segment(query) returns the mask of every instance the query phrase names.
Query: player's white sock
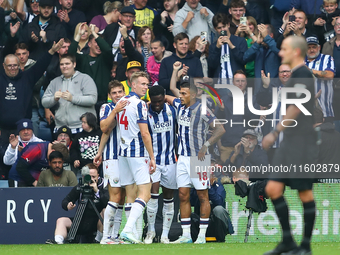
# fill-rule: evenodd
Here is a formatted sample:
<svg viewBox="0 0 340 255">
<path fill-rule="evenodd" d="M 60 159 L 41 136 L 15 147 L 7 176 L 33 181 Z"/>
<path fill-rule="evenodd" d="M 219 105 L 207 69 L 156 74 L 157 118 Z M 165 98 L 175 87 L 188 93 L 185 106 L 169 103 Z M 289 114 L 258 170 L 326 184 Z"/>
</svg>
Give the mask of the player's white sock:
<svg viewBox="0 0 340 255">
<path fill-rule="evenodd" d="M 118 236 L 118 235 L 120 228 L 122 220 L 122 216 L 124 205 L 119 205 L 117 211 L 116 209 L 116 213 L 114 217 L 114 225 L 111 236 L 114 238 L 117 238 Z"/>
<path fill-rule="evenodd" d="M 136 224 L 136 232 L 135 234 L 137 238 L 141 240 L 143 233 L 143 212 L 138 218 Z"/>
<path fill-rule="evenodd" d="M 163 212 L 162 210 L 163 218 L 163 228 L 161 237 L 168 237 L 168 235 L 172 222 L 174 214 L 174 204 L 173 199 L 163 199 Z"/>
<path fill-rule="evenodd" d="M 181 225 L 183 233 L 182 236 L 186 237 L 191 238 L 190 228 L 191 226 L 191 219 L 189 218 L 182 218 L 181 221 Z"/>
<path fill-rule="evenodd" d="M 103 237 L 103 233 L 98 230 L 97 229 L 97 233 L 95 239 L 98 243 L 99 242 L 101 241 Z"/>
<path fill-rule="evenodd" d="M 132 203 L 125 203 L 125 210 L 126 220 L 128 220 L 129 216 L 131 211 Z"/>
<path fill-rule="evenodd" d="M 197 236 L 204 237 L 204 239 L 206 235 L 206 231 L 208 227 L 209 222 L 209 218 L 200 218 L 200 225 L 199 229 L 200 227 L 199 235 Z"/>
<path fill-rule="evenodd" d="M 61 235 L 55 235 L 54 239 L 55 241 L 55 242 L 59 243 L 63 243 L 64 241 L 64 237 Z"/>
<path fill-rule="evenodd" d="M 151 197 L 147 204 L 147 209 L 148 227 L 148 231 L 154 231 L 155 233 L 155 220 L 158 208 L 158 200 L 159 194 L 151 194 Z"/>
<path fill-rule="evenodd" d="M 118 203 L 110 201 L 109 201 L 106 208 L 104 213 L 103 230 L 103 239 L 106 239 L 110 237 L 112 232 L 112 230 L 114 223 L 114 219 L 116 212 L 116 211 L 118 208 Z"/>
<path fill-rule="evenodd" d="M 130 214 L 127 220 L 127 222 L 123 230 L 123 232 L 132 232 L 137 220 L 142 213 L 146 205 L 145 201 L 137 197 L 131 208 Z"/>
</svg>

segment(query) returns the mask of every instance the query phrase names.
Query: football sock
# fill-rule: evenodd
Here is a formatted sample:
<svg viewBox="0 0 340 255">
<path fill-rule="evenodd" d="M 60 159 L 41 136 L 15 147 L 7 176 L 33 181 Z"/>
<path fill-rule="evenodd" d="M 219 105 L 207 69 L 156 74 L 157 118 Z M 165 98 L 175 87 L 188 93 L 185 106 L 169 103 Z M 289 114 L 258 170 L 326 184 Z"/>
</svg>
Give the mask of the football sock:
<svg viewBox="0 0 340 255">
<path fill-rule="evenodd" d="M 316 212 L 315 202 L 314 200 L 306 203 L 303 203 L 304 211 L 304 235 L 301 243 L 301 247 L 302 247 L 305 249 L 310 250 L 310 243 L 315 220 Z"/>
<path fill-rule="evenodd" d="M 282 228 L 283 238 L 283 242 L 285 243 L 289 243 L 293 241 L 292 235 L 291 234 L 291 230 L 289 220 L 289 214 L 288 207 L 285 200 L 283 196 L 282 196 L 275 200 L 272 200 L 274 207 Z"/>
<path fill-rule="evenodd" d="M 181 225 L 183 232 L 182 236 L 184 237 L 191 238 L 190 228 L 191 226 L 191 219 L 189 218 L 182 218 L 181 221 Z"/>
<path fill-rule="evenodd" d="M 168 237 L 168 235 L 172 222 L 174 214 L 174 205 L 173 198 L 171 199 L 163 199 L 163 212 L 162 210 L 163 218 L 163 228 L 161 237 Z"/>
<path fill-rule="evenodd" d="M 148 232 L 153 231 L 155 231 L 155 221 L 158 208 L 158 200 L 159 194 L 151 194 L 151 197 L 147 204 L 147 210 L 148 228 Z"/>
<path fill-rule="evenodd" d="M 207 227 L 208 229 L 209 219 L 210 218 L 200 218 L 199 235 L 197 236 L 205 238 Z"/>
<path fill-rule="evenodd" d="M 117 238 L 118 236 L 118 235 L 120 228 L 122 220 L 122 216 L 124 205 L 119 205 L 117 210 L 116 211 L 116 215 L 114 217 L 114 225 L 111 236 L 114 238 Z"/>
<path fill-rule="evenodd" d="M 133 229 L 139 216 L 141 216 L 146 205 L 146 204 L 144 200 L 140 198 L 136 198 L 135 202 L 132 205 L 129 217 L 127 220 L 127 222 L 123 230 L 123 232 L 133 232 Z"/>
<path fill-rule="evenodd" d="M 111 201 L 109 201 L 107 205 L 104 213 L 103 230 L 103 239 L 106 239 L 110 237 L 111 235 L 112 229 L 113 227 L 115 214 L 119 204 Z"/>
</svg>

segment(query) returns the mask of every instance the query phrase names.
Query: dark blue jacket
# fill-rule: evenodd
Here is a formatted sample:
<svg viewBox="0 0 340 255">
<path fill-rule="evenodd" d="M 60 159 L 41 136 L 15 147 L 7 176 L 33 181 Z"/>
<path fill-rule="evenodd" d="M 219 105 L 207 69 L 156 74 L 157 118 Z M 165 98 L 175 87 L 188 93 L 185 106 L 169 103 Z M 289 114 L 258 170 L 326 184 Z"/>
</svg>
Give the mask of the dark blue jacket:
<svg viewBox="0 0 340 255">
<path fill-rule="evenodd" d="M 291 0 L 290 4 L 291 10 L 294 6 L 295 9 L 300 9 L 304 11 L 307 15 L 319 14 L 321 13 L 320 8 L 321 5 L 323 5 L 323 0 L 317 0 L 313 1 L 309 0 Z M 282 2 L 284 2 L 283 0 Z"/>
<path fill-rule="evenodd" d="M 194 57 L 194 55 L 190 52 L 189 51 L 185 58 L 180 58 L 174 53 L 170 56 L 162 60 L 159 72 L 159 85 L 163 87 L 167 90 L 167 95 L 170 90 L 170 82 L 173 70 L 173 64 L 177 61 L 179 61 L 186 66 L 189 66 L 188 73 L 187 73 L 189 77 L 201 77 L 205 76 L 203 74 L 202 65 L 199 58 Z"/>
<path fill-rule="evenodd" d="M 16 122 L 21 119 L 26 118 L 31 119 L 32 111 L 32 102 L 33 90 L 34 86 L 43 74 L 50 62 L 52 57 L 48 52 L 44 52 L 40 57 L 36 64 L 29 69 L 23 72 L 20 69 L 18 75 L 12 78 L 7 76 L 4 70 L 0 70 L 0 127 L 7 129 L 16 129 Z"/>
<path fill-rule="evenodd" d="M 264 57 L 264 47 L 260 45 L 256 42 L 244 53 L 243 59 L 246 63 L 249 62 L 255 61 L 255 69 L 254 71 L 256 80 L 255 78 L 254 87 L 255 87 L 254 92 L 255 96 L 262 86 L 261 75 L 261 70 L 263 70 L 263 61 L 264 63 L 264 70 L 265 74 L 270 73 L 271 78 L 278 78 L 278 71 L 281 61 L 281 59 L 278 54 L 280 50 L 276 46 L 276 41 L 268 35 L 264 39 L 264 43 L 268 44 L 268 50 Z"/>
<path fill-rule="evenodd" d="M 226 192 L 224 188 L 223 184 L 217 181 L 208 190 L 209 199 L 211 203 L 211 211 L 215 207 L 219 205 L 225 208 L 225 204 Z M 196 191 L 193 187 L 190 192 L 190 202 L 191 206 L 194 206 L 194 212 L 198 215 L 200 215 L 200 202 Z"/>
<path fill-rule="evenodd" d="M 230 59 L 232 71 L 233 73 L 238 70 L 245 70 L 245 66 L 246 62 L 243 60 L 243 56 L 245 52 L 246 52 L 248 48 L 246 40 L 244 38 L 231 35 L 230 40 L 234 46 L 237 46 L 233 49 L 230 49 Z M 221 65 L 220 61 L 221 57 L 221 48 L 217 48 L 216 43 L 214 43 L 210 45 L 209 50 L 208 63 L 209 73 L 209 77 L 219 77 L 219 75 L 221 71 Z"/>
</svg>

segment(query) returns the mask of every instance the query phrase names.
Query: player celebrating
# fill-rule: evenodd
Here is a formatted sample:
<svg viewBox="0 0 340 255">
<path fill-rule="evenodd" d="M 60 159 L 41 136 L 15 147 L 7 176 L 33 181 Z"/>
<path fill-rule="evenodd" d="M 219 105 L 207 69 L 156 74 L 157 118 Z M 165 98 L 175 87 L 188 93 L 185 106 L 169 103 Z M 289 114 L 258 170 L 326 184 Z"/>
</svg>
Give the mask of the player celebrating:
<svg viewBox="0 0 340 255">
<path fill-rule="evenodd" d="M 123 85 L 117 81 L 110 81 L 108 88 L 109 97 L 112 99 L 112 103 L 102 105 L 100 112 L 100 126 L 103 133 L 102 135 L 98 152 L 93 161 L 98 167 L 103 159 L 104 187 L 108 185 L 108 189 L 110 197 L 110 201 L 108 203 L 104 214 L 103 235 L 101 242 L 101 244 L 111 244 L 120 243 L 116 240 L 120 226 L 124 201 L 125 199 L 125 190 L 121 188 L 119 177 L 118 159 L 119 141 L 119 130 L 116 126 L 116 114 L 122 110 L 126 105 L 127 101 L 121 101 L 117 103 L 125 94 Z"/>
<path fill-rule="evenodd" d="M 148 113 L 148 125 L 152 140 L 153 148 L 156 158 L 156 171 L 151 176 L 152 181 L 151 198 L 147 204 L 148 230 L 144 243 L 147 244 L 151 244 L 155 235 L 155 221 L 158 208 L 159 186 L 162 185 L 164 207 L 163 205 L 163 228 L 161 238 L 161 243 L 169 243 L 168 235 L 174 214 L 173 190 L 177 188 L 176 179 L 176 163 L 174 146 L 175 142 L 175 129 L 177 124 L 176 117 L 176 110 L 171 106 L 165 103 L 165 95 L 164 88 L 160 86 L 152 86 L 149 91 L 151 102 Z"/>
<path fill-rule="evenodd" d="M 283 239 L 274 250 L 265 253 L 266 255 L 283 254 L 311 254 L 310 242 L 312 234 L 315 218 L 315 203 L 312 191 L 313 183 L 313 179 L 299 179 L 295 178 L 285 179 L 271 178 L 266 187 L 266 193 L 271 199 L 280 222 L 282 229 L 282 233 Z M 264 149 L 268 149 L 276 140 L 280 133 L 284 130 L 284 137 L 279 148 L 275 153 L 273 161 L 274 166 L 284 166 L 291 165 L 295 166 L 312 164 L 317 157 L 316 135 L 313 128 L 313 116 L 301 114 L 300 109 L 294 105 L 288 105 L 285 117 L 285 127 L 279 122 L 276 127 L 276 129 L 264 137 L 262 143 Z M 291 78 L 286 82 L 286 87 L 302 88 L 307 89 L 310 93 L 311 99 L 304 105 L 309 112 L 313 114 L 314 102 L 314 82 L 312 74 L 308 68 L 304 65 L 304 61 L 307 51 L 307 44 L 304 38 L 299 36 L 289 36 L 283 41 L 279 55 L 282 57 L 282 64 L 288 64 L 292 71 Z M 283 195 L 285 185 L 289 186 L 293 189 L 297 189 L 304 208 L 304 235 L 300 247 L 298 247 L 292 237 L 289 219 L 289 210 Z M 290 93 L 290 98 L 297 98 L 304 97 L 303 93 Z M 297 122 L 296 126 L 285 129 L 288 125 L 292 124 L 293 120 Z"/>
<path fill-rule="evenodd" d="M 150 182 L 150 175 L 155 171 L 156 167 L 151 138 L 148 128 L 147 121 L 147 108 L 145 102 L 139 98 L 145 95 L 148 89 L 149 80 L 146 72 L 136 72 L 131 76 L 132 89 L 129 95 L 122 98 L 121 100 L 126 100 L 127 104 L 123 111 L 117 115 L 121 137 L 119 157 L 119 165 L 121 185 L 125 188 L 128 199 L 135 194 L 134 185 L 137 184 L 138 195 L 133 204 L 126 224 L 120 236 L 124 240 L 133 243 L 140 243 L 140 241 L 133 233 L 133 228 L 137 220 L 142 214 L 145 207 L 150 198 L 151 183 Z"/>
<path fill-rule="evenodd" d="M 195 166 L 202 166 L 206 170 L 210 165 L 210 155 L 207 155 L 208 147 L 218 141 L 225 131 L 222 125 L 213 125 L 215 117 L 212 112 L 208 109 L 205 115 L 201 115 L 201 102 L 196 100 L 197 92 L 197 88 L 193 85 L 191 86 L 187 81 L 180 86 L 180 94 L 179 99 L 170 96 L 166 96 L 166 101 L 171 104 L 177 109 L 179 153 L 179 158 L 177 164 L 177 183 L 179 190 L 181 221 L 183 232 L 183 236 L 173 243 L 192 243 L 192 239 L 190 235 L 190 227 L 191 223 L 190 218 L 191 211 L 190 200 L 190 189 L 192 185 L 195 188 L 200 201 L 200 229 L 198 237 L 195 243 L 206 243 L 205 236 L 209 221 L 210 207 L 208 194 L 209 182 L 209 172 L 195 172 Z M 214 130 L 211 136 L 207 141 L 206 136 L 209 126 Z"/>
</svg>

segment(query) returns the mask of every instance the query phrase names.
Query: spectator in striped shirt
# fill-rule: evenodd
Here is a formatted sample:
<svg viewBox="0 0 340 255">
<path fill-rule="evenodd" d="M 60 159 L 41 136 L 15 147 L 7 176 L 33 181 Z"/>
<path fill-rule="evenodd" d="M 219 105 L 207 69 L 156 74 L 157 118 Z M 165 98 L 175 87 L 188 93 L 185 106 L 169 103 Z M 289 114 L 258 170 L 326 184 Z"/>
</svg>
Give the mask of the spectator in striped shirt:
<svg viewBox="0 0 340 255">
<path fill-rule="evenodd" d="M 321 90 L 321 95 L 317 98 L 323 112 L 325 118 L 325 122 L 333 121 L 334 117 L 333 106 L 332 108 L 333 98 L 333 80 L 335 72 L 335 68 L 334 61 L 333 57 L 329 55 L 325 55 L 320 53 L 320 49 L 321 49 L 318 38 L 315 36 L 311 36 L 306 38 L 308 46 L 308 50 L 307 55 L 305 59 L 305 63 L 310 70 L 311 68 L 312 74 L 316 77 L 315 82 L 315 95 Z"/>
</svg>

